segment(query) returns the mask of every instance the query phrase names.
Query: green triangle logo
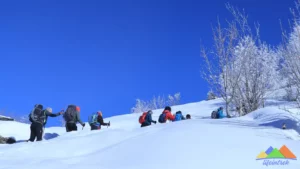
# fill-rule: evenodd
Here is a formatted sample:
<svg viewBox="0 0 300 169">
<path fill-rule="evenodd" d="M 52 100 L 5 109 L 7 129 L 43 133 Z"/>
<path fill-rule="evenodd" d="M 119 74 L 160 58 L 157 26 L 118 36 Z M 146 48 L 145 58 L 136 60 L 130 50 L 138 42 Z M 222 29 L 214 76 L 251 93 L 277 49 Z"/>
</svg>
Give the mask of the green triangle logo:
<svg viewBox="0 0 300 169">
<path fill-rule="evenodd" d="M 272 149 L 274 150 L 265 158 L 285 158 L 277 148 Z"/>
</svg>

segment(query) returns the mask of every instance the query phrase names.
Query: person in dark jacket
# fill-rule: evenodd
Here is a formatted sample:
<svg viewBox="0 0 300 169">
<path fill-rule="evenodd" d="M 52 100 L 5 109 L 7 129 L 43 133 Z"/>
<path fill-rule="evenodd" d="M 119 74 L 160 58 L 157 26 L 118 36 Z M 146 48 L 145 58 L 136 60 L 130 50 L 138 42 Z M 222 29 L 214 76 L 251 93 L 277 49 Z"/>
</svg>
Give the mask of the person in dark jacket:
<svg viewBox="0 0 300 169">
<path fill-rule="evenodd" d="M 64 112 L 55 113 L 57 114 L 52 114 L 52 108 L 49 107 L 44 110 L 42 110 L 41 114 L 42 116 L 38 119 L 40 120 L 33 121 L 30 127 L 31 131 L 30 137 L 28 141 L 29 141 L 33 142 L 36 138 L 37 141 L 41 141 L 43 137 L 44 133 L 45 126 L 47 122 L 48 116 L 52 117 L 56 117 L 62 114 Z M 40 108 L 42 108 L 41 106 Z"/>
<path fill-rule="evenodd" d="M 44 113 L 46 117 L 45 116 L 45 121 L 43 127 L 43 134 L 42 134 L 44 137 L 44 133 L 45 127 L 47 123 L 48 117 L 57 117 L 63 114 L 63 110 L 59 111 L 61 112 L 55 113 L 57 114 L 52 113 L 52 108 L 48 107 L 44 110 L 43 109 L 43 113 Z"/>
<path fill-rule="evenodd" d="M 156 124 L 157 122 L 152 119 L 152 115 L 153 113 L 150 109 L 147 113 L 146 117 L 145 118 L 145 122 L 142 123 L 141 126 L 142 127 L 150 126 L 152 122 L 153 123 Z"/>
<path fill-rule="evenodd" d="M 80 118 L 80 108 L 79 106 L 75 106 L 75 110 L 73 111 L 76 111 L 71 113 L 74 113 L 73 116 L 69 117 L 66 111 L 64 114 L 64 118 L 66 123 L 66 131 L 69 132 L 73 131 L 77 131 L 77 125 L 76 125 L 78 121 L 84 128 L 85 126 L 85 122 L 84 124 Z M 73 106 L 74 108 L 74 105 L 73 104 L 70 108 L 71 110 Z M 67 110 L 68 112 L 68 109 Z"/>
<path fill-rule="evenodd" d="M 90 124 L 91 128 L 91 130 L 100 130 L 101 128 L 101 126 L 110 126 L 110 121 L 109 123 L 105 123 L 103 119 L 102 113 L 103 112 L 99 111 L 98 110 L 97 115 L 98 113 L 97 122 Z"/>
</svg>

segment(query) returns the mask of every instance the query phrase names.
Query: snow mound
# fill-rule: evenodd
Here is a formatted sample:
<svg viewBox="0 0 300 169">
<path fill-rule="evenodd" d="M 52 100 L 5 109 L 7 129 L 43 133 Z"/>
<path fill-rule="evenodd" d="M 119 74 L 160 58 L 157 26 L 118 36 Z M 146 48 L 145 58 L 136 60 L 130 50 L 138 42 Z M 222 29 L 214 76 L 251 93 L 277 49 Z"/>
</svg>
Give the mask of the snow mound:
<svg viewBox="0 0 300 169">
<path fill-rule="evenodd" d="M 283 110 L 273 107 L 266 107 L 268 108 L 263 108 L 251 113 L 250 113 L 243 118 L 247 118 L 252 119 L 260 126 L 267 126 L 281 129 L 283 125 L 284 124 L 285 124 L 287 129 L 292 129 L 296 131 L 300 134 L 300 130 L 299 125 L 300 119 L 293 114 Z"/>
</svg>

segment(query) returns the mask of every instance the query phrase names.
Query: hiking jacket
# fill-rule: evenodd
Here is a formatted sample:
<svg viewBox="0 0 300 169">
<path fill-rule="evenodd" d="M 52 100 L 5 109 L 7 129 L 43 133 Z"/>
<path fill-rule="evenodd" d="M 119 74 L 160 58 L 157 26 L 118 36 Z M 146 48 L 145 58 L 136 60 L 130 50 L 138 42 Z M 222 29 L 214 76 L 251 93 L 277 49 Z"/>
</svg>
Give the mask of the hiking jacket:
<svg viewBox="0 0 300 169">
<path fill-rule="evenodd" d="M 218 113 L 219 118 L 223 118 L 226 117 L 223 112 L 223 110 L 219 110 Z"/>
<path fill-rule="evenodd" d="M 181 114 L 183 113 L 177 113 L 179 114 L 175 114 L 175 116 L 174 121 L 185 120 L 185 117 Z M 178 120 L 176 120 L 176 116 L 179 115 L 180 117 L 180 119 Z"/>
<path fill-rule="evenodd" d="M 169 120 L 174 121 L 175 117 L 176 116 L 173 116 L 169 110 L 164 110 L 163 114 L 164 112 L 166 114 L 165 121 Z"/>
<path fill-rule="evenodd" d="M 42 111 L 44 112 L 46 117 L 45 118 L 44 127 L 46 125 L 48 118 L 48 116 L 52 117 L 56 117 L 60 115 L 60 112 L 59 112 L 55 114 L 48 112 L 50 111 L 44 110 Z"/>
<path fill-rule="evenodd" d="M 99 125 L 107 126 L 110 124 L 106 123 L 105 123 L 102 116 L 98 115 L 97 121 L 99 121 L 97 122 L 101 124 Z"/>
<path fill-rule="evenodd" d="M 145 118 L 145 122 L 143 123 L 152 124 L 150 123 L 154 123 L 156 122 L 152 119 L 152 115 L 149 113 L 148 112 Z"/>
</svg>

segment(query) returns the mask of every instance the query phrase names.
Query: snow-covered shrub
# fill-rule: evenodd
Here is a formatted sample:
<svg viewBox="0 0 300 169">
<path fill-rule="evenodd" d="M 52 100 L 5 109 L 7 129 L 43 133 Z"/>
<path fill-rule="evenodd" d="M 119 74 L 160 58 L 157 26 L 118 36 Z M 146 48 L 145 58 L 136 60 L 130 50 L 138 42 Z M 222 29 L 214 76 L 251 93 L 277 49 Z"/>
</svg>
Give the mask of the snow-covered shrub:
<svg viewBox="0 0 300 169">
<path fill-rule="evenodd" d="M 207 94 L 207 99 L 205 100 L 213 100 L 217 98 L 213 91 L 211 89 Z"/>
<path fill-rule="evenodd" d="M 151 100 L 147 101 L 142 100 L 140 99 L 136 99 L 136 103 L 134 107 L 131 109 L 131 113 L 139 113 L 144 112 L 150 110 L 160 109 L 166 107 L 166 106 L 170 106 L 179 105 L 180 103 L 181 96 L 180 93 L 176 93 L 173 95 L 168 95 L 168 97 L 166 98 L 163 96 L 154 96 Z"/>
</svg>

